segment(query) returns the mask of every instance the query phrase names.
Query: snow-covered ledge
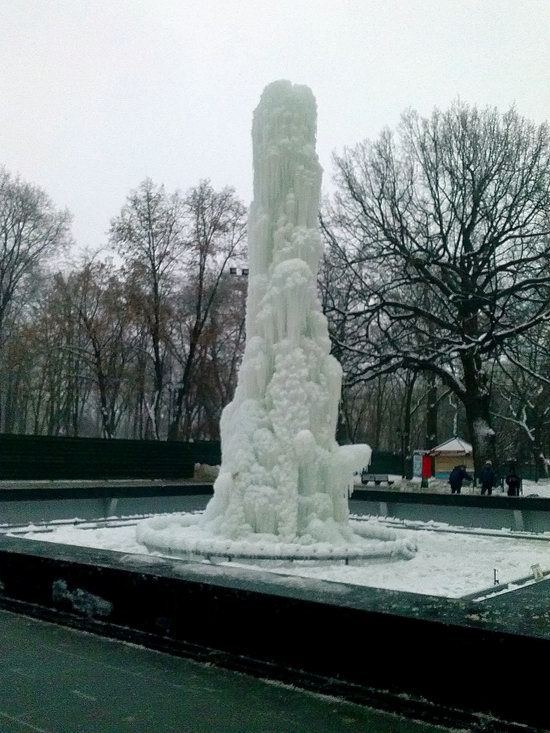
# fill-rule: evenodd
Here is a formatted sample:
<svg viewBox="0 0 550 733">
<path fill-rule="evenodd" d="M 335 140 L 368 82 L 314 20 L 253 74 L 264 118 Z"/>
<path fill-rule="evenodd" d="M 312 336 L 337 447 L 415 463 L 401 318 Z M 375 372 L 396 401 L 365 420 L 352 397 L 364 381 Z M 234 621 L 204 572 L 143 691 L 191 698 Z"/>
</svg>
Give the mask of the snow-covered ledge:
<svg viewBox="0 0 550 733">
<path fill-rule="evenodd" d="M 348 495 L 353 486 L 353 473 L 370 463 L 371 450 L 368 445 L 338 446 L 335 437 L 342 372 L 339 363 L 331 356 L 327 323 L 319 302 L 316 283 L 322 248 L 317 222 L 322 172 L 316 152 L 316 103 L 310 88 L 279 80 L 266 87 L 253 117 L 254 200 L 249 213 L 249 286 L 247 304 L 247 341 L 234 400 L 225 408 L 221 421 L 222 466 L 214 487 L 215 494 L 199 522 L 189 517 L 155 518 L 138 525 L 138 539 L 151 550 L 180 555 L 196 554 L 259 557 L 313 556 L 327 559 L 352 553 L 353 557 L 413 556 L 415 549 L 411 544 L 395 542 L 394 535 L 367 539 L 353 531 L 348 520 Z"/>
</svg>

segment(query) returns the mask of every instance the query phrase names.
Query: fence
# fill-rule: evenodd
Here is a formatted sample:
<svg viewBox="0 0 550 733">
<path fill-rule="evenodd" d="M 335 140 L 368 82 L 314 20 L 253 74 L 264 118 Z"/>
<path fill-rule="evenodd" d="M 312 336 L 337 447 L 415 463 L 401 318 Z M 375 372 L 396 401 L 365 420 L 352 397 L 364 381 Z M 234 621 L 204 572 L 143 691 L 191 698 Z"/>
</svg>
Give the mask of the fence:
<svg viewBox="0 0 550 733">
<path fill-rule="evenodd" d="M 381 474 L 391 474 L 402 475 L 403 459 L 400 454 L 398 454 L 386 451 L 373 451 L 369 472 Z"/>
<path fill-rule="evenodd" d="M 180 479 L 192 477 L 195 463 L 218 465 L 222 462 L 220 441 L 203 441 L 189 442 L 83 438 L 7 434 L 0 434 L 0 480 L 104 479 L 155 478 Z M 377 450 L 373 454 L 370 470 L 376 473 L 401 474 L 401 455 Z"/>
<path fill-rule="evenodd" d="M 40 480 L 57 479 L 80 479 L 175 478 L 179 479 L 192 477 L 195 460 L 195 447 L 202 444 L 173 442 L 119 440 L 23 435 L 0 434 L 0 479 Z"/>
</svg>

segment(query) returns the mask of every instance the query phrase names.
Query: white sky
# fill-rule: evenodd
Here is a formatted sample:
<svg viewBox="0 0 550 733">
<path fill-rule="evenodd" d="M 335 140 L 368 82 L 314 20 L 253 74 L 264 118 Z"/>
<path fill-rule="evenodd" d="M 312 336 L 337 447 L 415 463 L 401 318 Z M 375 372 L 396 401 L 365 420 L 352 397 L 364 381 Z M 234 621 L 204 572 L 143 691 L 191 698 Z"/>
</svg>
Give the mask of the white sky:
<svg viewBox="0 0 550 733">
<path fill-rule="evenodd" d="M 319 114 L 318 152 L 325 171 L 325 185 L 330 185 L 332 151 L 378 134 L 384 125 L 395 126 L 403 109 L 413 107 L 427 115 L 435 105 L 446 108 L 455 97 L 504 109 L 515 103 L 519 112 L 539 122 L 550 118 L 550 0 L 256 0 L 4 0 L 0 1 L 0 164 L 45 188 L 58 206 L 68 207 L 74 214 L 73 232 L 80 248 L 104 246 L 110 218 L 118 213 L 129 190 L 147 176 L 171 189 L 184 190 L 208 176 L 216 187 L 231 183 L 248 204 L 252 188 L 250 129 L 252 112 L 265 85 L 279 77 L 310 85 L 317 98 Z"/>
</svg>

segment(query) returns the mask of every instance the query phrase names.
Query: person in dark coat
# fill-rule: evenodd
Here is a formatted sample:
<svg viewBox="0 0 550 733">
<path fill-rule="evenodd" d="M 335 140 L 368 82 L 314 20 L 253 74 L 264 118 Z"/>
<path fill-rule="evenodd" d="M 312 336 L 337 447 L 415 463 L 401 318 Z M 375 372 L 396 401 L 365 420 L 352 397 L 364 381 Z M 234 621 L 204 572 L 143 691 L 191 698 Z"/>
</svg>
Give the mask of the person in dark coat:
<svg viewBox="0 0 550 733">
<path fill-rule="evenodd" d="M 465 465 L 458 465 L 454 467 L 449 476 L 449 483 L 451 487 L 451 494 L 460 494 L 461 492 L 462 484 L 464 480 L 468 481 L 472 481 L 472 477 L 467 473 L 465 469 Z"/>
<path fill-rule="evenodd" d="M 486 461 L 486 462 L 479 475 L 479 479 L 481 487 L 481 495 L 485 495 L 487 493 L 489 496 L 492 495 L 492 490 L 496 483 L 496 476 L 494 470 L 493 470 L 491 461 Z"/>
<path fill-rule="evenodd" d="M 507 492 L 508 496 L 519 496 L 521 487 L 521 479 L 516 470 L 514 466 L 511 466 L 508 474 L 505 480 L 508 487 Z"/>
</svg>

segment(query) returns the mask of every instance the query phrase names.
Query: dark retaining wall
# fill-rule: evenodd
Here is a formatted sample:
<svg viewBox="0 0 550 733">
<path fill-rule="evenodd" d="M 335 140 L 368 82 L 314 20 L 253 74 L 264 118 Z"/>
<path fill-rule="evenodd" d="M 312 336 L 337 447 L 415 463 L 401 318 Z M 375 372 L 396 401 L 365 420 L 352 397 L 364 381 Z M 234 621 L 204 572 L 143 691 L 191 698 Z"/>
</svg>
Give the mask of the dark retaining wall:
<svg viewBox="0 0 550 733">
<path fill-rule="evenodd" d="M 128 516 L 142 514 L 198 510 L 204 508 L 213 491 L 212 484 L 193 482 L 179 484 L 173 483 L 152 482 L 146 485 L 106 483 L 100 485 L 63 487 L 58 485 L 27 488 L 0 488 L 0 525 L 5 524 L 9 525 L 47 522 L 55 520 L 67 520 L 75 518 L 90 520 L 104 519 L 115 516 Z"/>
<path fill-rule="evenodd" d="M 74 518 L 93 519 L 158 512 L 185 511 L 203 508 L 212 492 L 212 483 L 166 483 L 154 481 L 143 485 L 106 482 L 102 484 L 82 486 L 45 485 L 32 487 L 0 488 L 0 524 L 16 524 Z M 436 521 L 460 526 L 491 529 L 507 528 L 518 531 L 550 532 L 550 499 L 540 498 L 496 496 L 487 497 L 464 495 L 457 496 L 423 493 L 414 493 L 359 489 L 352 494 L 350 510 L 355 513 L 394 517 L 399 519 L 417 521 Z"/>
<path fill-rule="evenodd" d="M 466 726 L 468 730 L 504 731 L 517 729 L 500 721 L 487 721 L 481 714 L 546 728 L 550 718 L 546 702 L 547 681 L 543 671 L 535 672 L 535 659 L 544 662 L 550 652 L 550 598 L 544 581 L 533 587 L 520 599 L 521 592 L 492 600 L 486 605 L 318 581 L 280 577 L 243 569 L 136 556 L 0 537 L 0 605 L 154 647 L 288 682 L 420 718 Z M 539 618 L 531 632 L 524 616 Z"/>
</svg>

